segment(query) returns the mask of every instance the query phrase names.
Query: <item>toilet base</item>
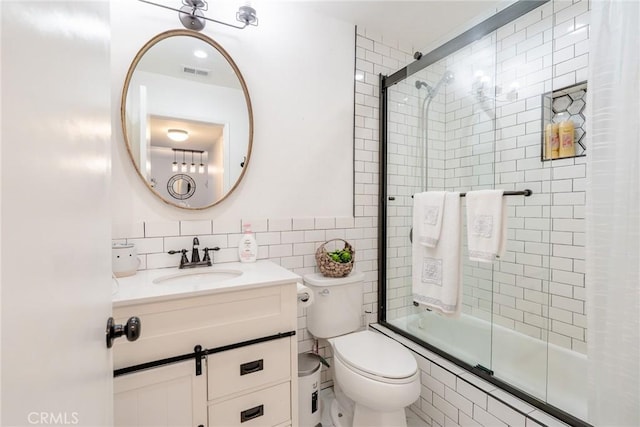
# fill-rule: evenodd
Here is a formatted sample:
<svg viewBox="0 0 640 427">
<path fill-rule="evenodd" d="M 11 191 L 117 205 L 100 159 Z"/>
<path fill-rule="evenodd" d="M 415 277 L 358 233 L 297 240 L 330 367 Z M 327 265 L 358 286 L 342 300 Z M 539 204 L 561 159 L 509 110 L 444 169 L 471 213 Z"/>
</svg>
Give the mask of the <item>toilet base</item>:
<svg viewBox="0 0 640 427">
<path fill-rule="evenodd" d="M 398 411 L 392 412 L 379 412 L 361 405 L 355 404 L 353 412 L 344 409 L 338 400 L 334 398 L 330 404 L 330 411 L 331 419 L 335 427 L 407 427 L 406 416 L 404 408 Z"/>
<path fill-rule="evenodd" d="M 330 404 L 330 410 L 331 420 L 335 427 L 353 427 L 353 414 L 343 408 L 335 397 Z"/>
</svg>

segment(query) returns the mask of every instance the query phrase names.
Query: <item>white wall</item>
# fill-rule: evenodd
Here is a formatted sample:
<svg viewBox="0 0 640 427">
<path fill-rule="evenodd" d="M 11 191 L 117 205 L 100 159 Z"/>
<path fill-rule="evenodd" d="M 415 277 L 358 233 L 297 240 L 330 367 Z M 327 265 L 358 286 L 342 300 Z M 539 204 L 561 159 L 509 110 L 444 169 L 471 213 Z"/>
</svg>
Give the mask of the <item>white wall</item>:
<svg viewBox="0 0 640 427">
<path fill-rule="evenodd" d="M 158 33 L 180 27 L 176 13 L 139 2 L 115 1 L 111 3 L 112 23 L 112 50 L 113 150 L 113 209 L 114 237 L 126 237 L 136 224 L 145 221 L 213 218 L 238 219 L 248 214 L 266 217 L 319 216 L 351 216 L 353 208 L 353 112 L 354 26 L 312 12 L 307 5 L 288 2 L 265 2 L 256 7 L 261 25 L 240 31 L 209 23 L 203 32 L 221 44 L 235 60 L 247 83 L 252 101 L 254 116 L 254 141 L 249 167 L 243 181 L 232 195 L 218 206 L 202 211 L 185 211 L 166 205 L 150 193 L 135 172 L 127 154 L 120 129 L 119 111 L 122 87 L 130 62 L 142 45 Z M 212 17 L 231 20 L 235 18 L 234 8 L 224 4 L 206 13 Z"/>
</svg>

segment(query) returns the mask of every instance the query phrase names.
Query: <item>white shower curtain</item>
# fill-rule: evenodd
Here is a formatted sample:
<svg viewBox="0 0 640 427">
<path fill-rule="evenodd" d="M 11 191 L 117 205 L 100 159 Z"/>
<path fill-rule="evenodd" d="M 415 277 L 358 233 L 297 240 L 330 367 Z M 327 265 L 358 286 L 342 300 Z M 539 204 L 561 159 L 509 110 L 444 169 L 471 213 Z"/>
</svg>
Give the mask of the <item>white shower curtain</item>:
<svg viewBox="0 0 640 427">
<path fill-rule="evenodd" d="M 588 171 L 586 221 L 587 242 L 586 249 L 586 310 L 588 321 L 589 422 L 597 426 L 640 426 L 640 64 L 640 2 L 636 0 L 592 0 L 588 93 Z"/>
</svg>

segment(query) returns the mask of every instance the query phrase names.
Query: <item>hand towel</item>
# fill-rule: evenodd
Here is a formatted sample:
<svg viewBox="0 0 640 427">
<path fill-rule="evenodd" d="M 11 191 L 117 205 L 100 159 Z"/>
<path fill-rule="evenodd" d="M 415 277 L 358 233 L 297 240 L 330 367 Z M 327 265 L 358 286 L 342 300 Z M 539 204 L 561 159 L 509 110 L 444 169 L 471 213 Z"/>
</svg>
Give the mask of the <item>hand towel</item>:
<svg viewBox="0 0 640 427">
<path fill-rule="evenodd" d="M 456 193 L 446 193 L 442 215 L 442 228 L 440 240 L 435 248 L 424 246 L 417 239 L 413 238 L 412 251 L 412 286 L 413 300 L 439 313 L 449 316 L 456 317 L 460 315 L 462 296 L 461 229 L 460 194 Z M 419 228 L 420 224 L 416 224 L 416 219 L 414 215 L 414 230 Z"/>
<path fill-rule="evenodd" d="M 467 230 L 469 259 L 474 261 L 490 263 L 503 256 L 506 250 L 507 230 L 507 213 L 506 200 L 503 196 L 504 190 L 482 190 L 468 192 L 466 196 L 467 216 Z"/>
<path fill-rule="evenodd" d="M 441 234 L 443 213 L 445 196 L 446 192 L 442 191 L 432 191 L 414 194 L 413 224 L 414 238 L 421 245 L 433 248 L 437 246 Z"/>
</svg>

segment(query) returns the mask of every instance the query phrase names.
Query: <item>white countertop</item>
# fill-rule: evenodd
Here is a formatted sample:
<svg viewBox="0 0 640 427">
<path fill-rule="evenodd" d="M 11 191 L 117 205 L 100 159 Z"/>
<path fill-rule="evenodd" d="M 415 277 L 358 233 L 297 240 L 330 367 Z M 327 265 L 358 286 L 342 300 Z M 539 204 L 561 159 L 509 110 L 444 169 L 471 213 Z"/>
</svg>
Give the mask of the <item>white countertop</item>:
<svg viewBox="0 0 640 427">
<path fill-rule="evenodd" d="M 189 269 L 167 268 L 139 271 L 136 275 L 122 278 L 114 279 L 118 284 L 114 283 L 113 306 L 118 307 L 129 305 L 218 293 L 234 290 L 301 282 L 302 278 L 298 275 L 268 260 L 262 260 L 254 263 L 244 263 L 236 262 L 215 264 L 211 267 L 204 267 Z M 201 274 L 213 271 L 241 271 L 242 275 L 211 283 L 205 283 L 201 280 L 194 281 L 194 283 L 153 283 L 154 280 L 165 276 L 173 276 L 183 274 Z"/>
</svg>

